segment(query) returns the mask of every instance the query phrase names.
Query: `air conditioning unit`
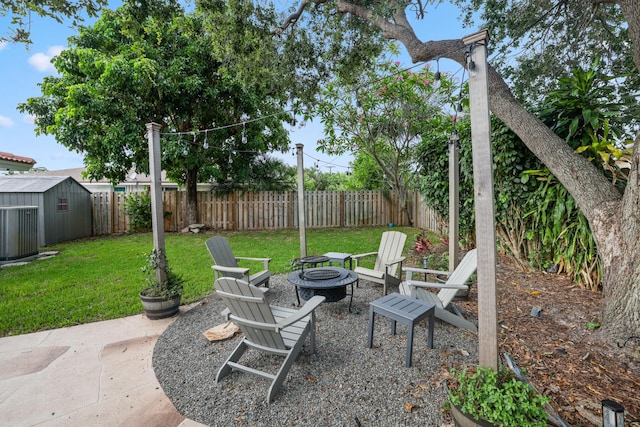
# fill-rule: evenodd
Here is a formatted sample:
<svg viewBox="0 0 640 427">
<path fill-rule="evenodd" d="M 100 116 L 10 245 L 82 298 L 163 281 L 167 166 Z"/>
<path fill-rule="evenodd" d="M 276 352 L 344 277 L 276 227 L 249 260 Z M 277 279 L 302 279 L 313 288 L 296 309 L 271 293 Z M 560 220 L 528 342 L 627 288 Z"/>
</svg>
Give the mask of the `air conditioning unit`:
<svg viewBox="0 0 640 427">
<path fill-rule="evenodd" d="M 38 254 L 38 206 L 0 206 L 0 261 L 8 261 L 20 259 Z"/>
</svg>

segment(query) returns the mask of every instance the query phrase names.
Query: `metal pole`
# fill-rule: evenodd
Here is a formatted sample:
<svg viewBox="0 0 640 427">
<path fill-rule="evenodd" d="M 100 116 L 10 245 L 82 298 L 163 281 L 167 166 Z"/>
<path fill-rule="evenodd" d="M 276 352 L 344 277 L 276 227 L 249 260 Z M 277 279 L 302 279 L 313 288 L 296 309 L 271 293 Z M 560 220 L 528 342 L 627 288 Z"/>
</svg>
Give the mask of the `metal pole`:
<svg viewBox="0 0 640 427">
<path fill-rule="evenodd" d="M 149 165 L 151 185 L 152 221 L 152 229 L 154 248 L 157 258 L 156 278 L 159 284 L 166 281 L 166 258 L 164 234 L 163 206 L 161 182 L 161 162 L 160 139 L 160 131 L 161 125 L 156 123 L 146 123 L 149 152 Z"/>
<path fill-rule="evenodd" d="M 298 216 L 300 240 L 300 258 L 306 257 L 306 228 L 305 215 L 304 182 L 303 155 L 303 144 L 296 144 L 297 154 L 298 187 Z"/>
</svg>

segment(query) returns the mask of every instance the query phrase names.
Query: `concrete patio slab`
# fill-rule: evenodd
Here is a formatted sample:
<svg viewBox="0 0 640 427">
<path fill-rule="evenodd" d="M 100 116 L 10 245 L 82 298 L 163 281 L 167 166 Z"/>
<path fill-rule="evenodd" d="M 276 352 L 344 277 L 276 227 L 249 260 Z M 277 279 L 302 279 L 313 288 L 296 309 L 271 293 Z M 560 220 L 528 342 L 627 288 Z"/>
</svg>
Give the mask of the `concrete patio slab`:
<svg viewBox="0 0 640 427">
<path fill-rule="evenodd" d="M 187 419 L 179 413 L 163 392 L 153 372 L 152 361 L 153 348 L 159 336 L 174 319 L 150 320 L 141 314 L 130 317 L 23 335 L 0 338 L 0 425 L 13 426 L 133 426 L 194 427 L 203 425 Z"/>
</svg>

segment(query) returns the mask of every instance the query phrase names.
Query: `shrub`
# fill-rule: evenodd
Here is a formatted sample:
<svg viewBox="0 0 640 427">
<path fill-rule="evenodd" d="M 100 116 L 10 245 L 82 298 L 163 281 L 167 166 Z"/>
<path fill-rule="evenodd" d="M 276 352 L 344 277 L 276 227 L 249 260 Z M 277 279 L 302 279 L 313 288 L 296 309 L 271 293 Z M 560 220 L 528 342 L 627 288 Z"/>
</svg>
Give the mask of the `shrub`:
<svg viewBox="0 0 640 427">
<path fill-rule="evenodd" d="M 146 232 L 152 229 L 151 197 L 148 193 L 145 192 L 141 193 L 135 193 L 125 196 L 124 213 L 130 218 L 130 232 Z"/>
<path fill-rule="evenodd" d="M 498 372 L 488 368 L 478 367 L 477 368 L 460 370 L 452 369 L 453 379 L 448 394 L 450 403 L 460 407 L 461 411 L 479 420 L 485 420 L 498 426 L 518 426 L 547 427 L 547 416 L 544 410 L 549 398 L 542 396 L 526 384 L 518 380 L 512 371 L 502 367 Z"/>
</svg>

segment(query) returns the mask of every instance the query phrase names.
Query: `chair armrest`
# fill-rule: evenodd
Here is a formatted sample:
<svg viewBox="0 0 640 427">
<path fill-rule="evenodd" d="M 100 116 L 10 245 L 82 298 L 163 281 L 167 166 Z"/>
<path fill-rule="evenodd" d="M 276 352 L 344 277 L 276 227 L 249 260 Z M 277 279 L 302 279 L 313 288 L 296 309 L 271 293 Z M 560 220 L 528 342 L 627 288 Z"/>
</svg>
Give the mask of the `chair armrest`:
<svg viewBox="0 0 640 427">
<path fill-rule="evenodd" d="M 413 273 L 423 273 L 430 274 L 443 275 L 450 276 L 453 272 L 436 270 L 435 270 L 411 267 L 403 267 L 403 271 Z"/>
<path fill-rule="evenodd" d="M 314 296 L 305 303 L 304 306 L 286 318 L 277 323 L 276 332 L 278 332 L 282 329 L 298 321 L 307 316 L 315 310 L 321 303 L 325 301 L 326 297 L 322 296 Z"/>
<path fill-rule="evenodd" d="M 268 330 L 274 330 L 275 332 L 279 332 L 286 327 L 298 321 L 307 316 L 315 310 L 319 304 L 325 301 L 325 296 L 315 296 L 308 301 L 307 301 L 303 307 L 290 315 L 276 324 L 254 321 L 238 317 L 232 314 L 228 308 L 222 311 L 221 314 L 225 319 L 225 321 L 234 321 L 240 324 L 259 329 Z"/>
<path fill-rule="evenodd" d="M 214 279 L 217 280 L 221 274 L 222 277 L 225 275 L 220 273 L 224 273 L 241 274 L 245 282 L 250 283 L 249 268 L 237 267 L 230 267 L 215 265 L 211 267 L 214 271 Z"/>
<path fill-rule="evenodd" d="M 215 271 L 230 273 L 240 274 L 244 275 L 248 275 L 249 269 L 250 268 L 238 267 L 230 267 L 215 265 L 214 264 L 211 268 Z"/>
<path fill-rule="evenodd" d="M 411 280 L 404 281 L 410 286 L 422 288 L 426 288 L 449 289 L 468 289 L 468 286 L 464 284 L 457 284 L 439 283 L 427 282 Z"/>
<path fill-rule="evenodd" d="M 379 253 L 377 252 L 369 252 L 367 253 L 360 254 L 354 255 L 352 255 L 352 259 L 356 260 L 363 257 L 368 256 L 376 255 Z"/>
<path fill-rule="evenodd" d="M 386 262 L 385 265 L 388 266 L 393 265 L 399 263 L 401 263 L 407 258 L 403 256 L 402 257 Z"/>
<path fill-rule="evenodd" d="M 360 254 L 352 255 L 352 260 L 355 260 L 355 265 L 356 269 L 359 265 L 359 262 L 361 258 L 369 256 L 377 256 L 378 254 L 378 252 L 367 252 L 369 253 L 364 253 Z"/>
<path fill-rule="evenodd" d="M 272 259 L 270 258 L 264 258 L 244 257 L 237 257 L 234 259 L 238 260 L 253 261 L 258 261 L 263 263 L 263 270 L 268 270 L 269 268 L 269 264 Z"/>
<path fill-rule="evenodd" d="M 411 282 L 413 273 L 418 273 L 426 275 L 426 274 L 439 275 L 443 275 L 448 278 L 452 273 L 452 272 L 436 270 L 426 269 L 411 267 L 403 267 L 403 271 L 405 271 L 406 275 L 406 280 Z"/>
<path fill-rule="evenodd" d="M 270 258 L 262 258 L 244 257 L 236 257 L 236 260 L 256 261 L 259 261 L 263 263 L 264 268 L 262 269 L 267 270 L 269 269 L 269 264 L 272 259 Z"/>
</svg>

